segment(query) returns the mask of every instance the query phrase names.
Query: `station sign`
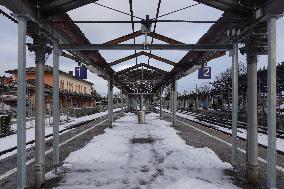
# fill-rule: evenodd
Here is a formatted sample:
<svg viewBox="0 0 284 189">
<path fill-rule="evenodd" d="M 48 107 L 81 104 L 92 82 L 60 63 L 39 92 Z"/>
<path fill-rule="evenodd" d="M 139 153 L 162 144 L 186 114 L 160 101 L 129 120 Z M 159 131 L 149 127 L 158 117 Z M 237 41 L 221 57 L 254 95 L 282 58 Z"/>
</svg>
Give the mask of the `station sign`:
<svg viewBox="0 0 284 189">
<path fill-rule="evenodd" d="M 85 67 L 75 67 L 75 77 L 78 79 L 82 79 L 80 80 L 84 79 L 87 79 L 87 68 Z"/>
<path fill-rule="evenodd" d="M 203 67 L 199 69 L 198 72 L 198 79 L 211 79 L 211 67 Z"/>
</svg>

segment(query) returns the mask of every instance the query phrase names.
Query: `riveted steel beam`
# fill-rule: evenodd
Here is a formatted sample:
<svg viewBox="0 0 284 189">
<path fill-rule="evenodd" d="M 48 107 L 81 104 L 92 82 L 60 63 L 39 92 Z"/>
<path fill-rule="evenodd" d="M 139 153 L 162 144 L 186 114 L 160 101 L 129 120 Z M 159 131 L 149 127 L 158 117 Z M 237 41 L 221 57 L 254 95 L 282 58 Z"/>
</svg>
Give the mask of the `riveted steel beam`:
<svg viewBox="0 0 284 189">
<path fill-rule="evenodd" d="M 107 50 L 171 50 L 200 51 L 227 51 L 232 50 L 233 46 L 230 44 L 154 44 L 150 45 L 138 44 L 118 44 L 114 45 L 106 44 L 99 44 L 83 45 L 79 45 L 64 44 L 60 45 L 60 50 L 82 50 L 86 51 Z"/>
</svg>

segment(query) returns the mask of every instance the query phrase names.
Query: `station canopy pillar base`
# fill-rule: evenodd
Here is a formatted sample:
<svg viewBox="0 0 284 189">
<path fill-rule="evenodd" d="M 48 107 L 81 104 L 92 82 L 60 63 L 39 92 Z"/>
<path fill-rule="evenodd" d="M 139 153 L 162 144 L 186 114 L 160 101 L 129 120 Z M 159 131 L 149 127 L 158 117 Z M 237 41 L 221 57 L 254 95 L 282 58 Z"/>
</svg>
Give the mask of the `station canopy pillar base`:
<svg viewBox="0 0 284 189">
<path fill-rule="evenodd" d="M 259 170 L 259 166 L 257 165 L 251 165 L 247 164 L 247 168 L 246 166 L 247 172 L 246 170 L 247 174 L 248 183 L 252 185 L 257 186 L 259 182 L 259 176 L 258 172 Z"/>
</svg>

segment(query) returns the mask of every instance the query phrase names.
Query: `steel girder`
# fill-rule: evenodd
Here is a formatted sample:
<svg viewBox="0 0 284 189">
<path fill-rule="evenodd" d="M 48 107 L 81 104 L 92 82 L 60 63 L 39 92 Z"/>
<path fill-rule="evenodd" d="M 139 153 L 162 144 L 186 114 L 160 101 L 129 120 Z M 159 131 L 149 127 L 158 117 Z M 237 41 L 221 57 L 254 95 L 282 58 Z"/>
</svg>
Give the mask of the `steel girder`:
<svg viewBox="0 0 284 189">
<path fill-rule="evenodd" d="M 41 0 L 40 3 L 40 10 L 44 12 L 46 15 L 51 16 L 53 15 L 65 13 L 69 11 L 86 5 L 97 1 L 99 0 Z"/>
<path fill-rule="evenodd" d="M 121 43 L 137 37 L 144 35 L 145 34 L 140 31 L 136 31 L 136 32 L 131 33 L 120 37 L 116 39 L 109 41 L 103 44 L 108 45 L 112 45 L 119 44 Z M 157 33 L 151 32 L 147 34 L 147 35 L 154 38 L 155 39 L 162 41 L 169 44 L 185 44 L 181 42 L 171 38 L 165 36 Z"/>
<path fill-rule="evenodd" d="M 238 14 L 244 15 L 244 16 L 249 14 L 252 13 L 252 10 L 246 7 L 240 5 L 239 2 L 241 1 L 237 0 L 209 0 L 211 1 L 205 0 L 193 0 L 195 1 L 211 7 L 218 9 L 222 11 L 230 12 Z"/>
<path fill-rule="evenodd" d="M 122 63 L 131 59 L 136 58 L 143 55 L 165 63 L 170 65 L 175 66 L 176 64 L 176 63 L 172 61 L 155 55 L 144 51 L 142 51 L 138 53 L 135 53 L 126 57 L 120 59 L 112 62 L 111 61 L 110 66 L 112 66 Z"/>
<path fill-rule="evenodd" d="M 76 45 L 62 44 L 58 47 L 62 50 L 80 50 L 87 51 L 108 50 L 182 50 L 189 51 L 187 50 L 196 51 L 225 51 L 232 50 L 232 45 L 230 44 L 118 44 L 114 45 L 106 44 L 96 44 Z"/>
</svg>

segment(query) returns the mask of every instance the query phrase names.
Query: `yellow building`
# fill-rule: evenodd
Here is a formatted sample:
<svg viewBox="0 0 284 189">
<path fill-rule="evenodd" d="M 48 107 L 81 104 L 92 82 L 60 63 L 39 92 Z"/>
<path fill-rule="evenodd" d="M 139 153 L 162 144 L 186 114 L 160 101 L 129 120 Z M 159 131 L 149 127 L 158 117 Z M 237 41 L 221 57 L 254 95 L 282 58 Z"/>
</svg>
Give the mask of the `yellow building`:
<svg viewBox="0 0 284 189">
<path fill-rule="evenodd" d="M 60 92 L 60 100 L 61 108 L 76 107 L 91 107 L 95 106 L 96 103 L 92 97 L 93 83 L 90 82 L 85 80 L 80 80 L 73 76 L 73 72 L 65 73 L 67 72 L 60 71 L 59 76 L 60 85 L 59 83 Z M 46 86 L 46 88 L 51 87 L 49 88 L 53 88 L 53 70 L 51 66 L 46 65 L 45 68 L 44 78 L 44 82 Z M 27 81 L 35 81 L 36 79 L 36 68 L 34 67 L 29 67 L 26 71 L 26 77 Z M 12 74 L 13 79 L 16 81 L 18 77 L 17 73 L 17 69 L 13 69 L 15 70 L 9 70 L 5 72 L 11 74 Z M 46 95 L 46 99 L 47 107 L 50 107 L 50 104 L 52 100 L 52 95 Z M 34 97 L 32 97 L 32 101 L 34 101 Z"/>
</svg>

